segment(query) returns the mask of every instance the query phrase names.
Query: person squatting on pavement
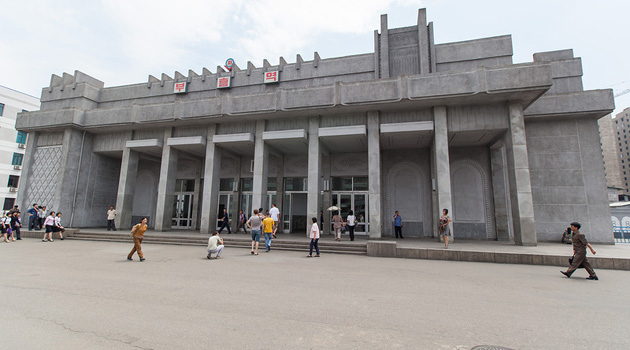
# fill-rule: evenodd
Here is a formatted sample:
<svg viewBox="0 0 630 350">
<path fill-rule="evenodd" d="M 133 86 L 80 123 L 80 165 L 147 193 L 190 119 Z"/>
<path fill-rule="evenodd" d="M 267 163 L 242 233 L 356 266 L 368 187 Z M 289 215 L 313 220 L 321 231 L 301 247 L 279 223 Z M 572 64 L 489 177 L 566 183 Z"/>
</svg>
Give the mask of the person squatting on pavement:
<svg viewBox="0 0 630 350">
<path fill-rule="evenodd" d="M 224 247 L 223 239 L 219 236 L 219 234 L 216 230 L 211 237 L 209 239 L 207 249 L 208 254 L 207 255 L 207 259 L 211 259 L 212 257 L 212 253 L 217 253 L 216 259 L 221 259 L 221 255 L 223 251 Z"/>
<path fill-rule="evenodd" d="M 130 252 L 127 257 L 128 260 L 133 260 L 133 254 L 137 252 L 138 255 L 141 262 L 145 260 L 141 249 L 141 245 L 145 231 L 147 230 L 147 219 L 148 218 L 144 217 L 139 224 L 134 225 L 131 231 L 131 235 L 133 238 L 134 246 Z"/>
<path fill-rule="evenodd" d="M 579 268 L 581 264 L 589 274 L 588 280 L 598 280 L 597 276 L 586 256 L 587 255 L 586 248 L 588 247 L 593 255 L 597 253 L 586 239 L 585 235 L 580 232 L 581 225 L 577 222 L 570 223 L 570 228 L 573 233 L 573 238 L 572 238 L 574 254 L 572 263 L 565 273 L 565 271 L 559 271 L 569 279 L 578 267 Z"/>
</svg>

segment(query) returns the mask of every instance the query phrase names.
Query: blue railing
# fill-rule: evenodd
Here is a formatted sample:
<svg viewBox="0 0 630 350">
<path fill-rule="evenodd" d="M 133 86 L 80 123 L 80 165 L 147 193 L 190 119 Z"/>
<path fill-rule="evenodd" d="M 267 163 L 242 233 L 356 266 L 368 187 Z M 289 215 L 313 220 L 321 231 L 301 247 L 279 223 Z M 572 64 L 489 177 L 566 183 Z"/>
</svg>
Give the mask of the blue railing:
<svg viewBox="0 0 630 350">
<path fill-rule="evenodd" d="M 630 226 L 613 226 L 613 231 L 616 244 L 617 243 L 630 243 Z"/>
</svg>

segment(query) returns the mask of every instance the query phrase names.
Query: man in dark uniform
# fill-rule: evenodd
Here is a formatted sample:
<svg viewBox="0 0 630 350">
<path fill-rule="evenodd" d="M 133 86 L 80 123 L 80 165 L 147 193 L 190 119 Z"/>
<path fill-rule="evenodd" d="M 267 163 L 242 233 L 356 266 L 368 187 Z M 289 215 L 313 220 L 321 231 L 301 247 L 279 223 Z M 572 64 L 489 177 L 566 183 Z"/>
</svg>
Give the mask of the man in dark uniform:
<svg viewBox="0 0 630 350">
<path fill-rule="evenodd" d="M 228 233 L 229 234 L 231 234 L 231 229 L 229 223 L 229 216 L 227 211 L 224 207 L 223 212 L 222 225 L 218 232 L 221 233 L 223 229 L 227 227 Z"/>
<path fill-rule="evenodd" d="M 585 269 L 589 274 L 588 280 L 598 280 L 598 278 L 590 263 L 586 257 L 586 248 L 588 247 L 593 255 L 597 253 L 586 239 L 585 235 L 579 232 L 581 225 L 576 222 L 570 223 L 570 228 L 573 233 L 573 247 L 574 253 L 573 262 L 566 272 L 561 271 L 566 277 L 570 278 L 574 271 L 582 264 Z"/>
</svg>

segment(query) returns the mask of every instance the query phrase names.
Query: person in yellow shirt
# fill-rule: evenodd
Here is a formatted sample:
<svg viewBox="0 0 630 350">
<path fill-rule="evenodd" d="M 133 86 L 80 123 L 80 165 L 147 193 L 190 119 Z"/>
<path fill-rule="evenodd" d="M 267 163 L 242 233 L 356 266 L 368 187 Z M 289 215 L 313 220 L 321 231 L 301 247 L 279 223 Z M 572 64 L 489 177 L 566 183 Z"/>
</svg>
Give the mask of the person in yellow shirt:
<svg viewBox="0 0 630 350">
<path fill-rule="evenodd" d="M 141 223 L 137 224 L 133 227 L 131 232 L 134 244 L 133 248 L 127 257 L 128 260 L 132 260 L 133 254 L 137 252 L 138 255 L 141 262 L 145 260 L 141 249 L 141 245 L 143 238 L 144 234 L 148 227 L 147 224 L 147 219 L 146 217 L 142 219 Z"/>
<path fill-rule="evenodd" d="M 273 231 L 274 221 L 271 217 L 270 213 L 268 212 L 267 211 L 265 219 L 263 221 L 263 229 L 265 240 L 265 247 L 267 253 L 271 248 L 271 238 Z"/>
</svg>

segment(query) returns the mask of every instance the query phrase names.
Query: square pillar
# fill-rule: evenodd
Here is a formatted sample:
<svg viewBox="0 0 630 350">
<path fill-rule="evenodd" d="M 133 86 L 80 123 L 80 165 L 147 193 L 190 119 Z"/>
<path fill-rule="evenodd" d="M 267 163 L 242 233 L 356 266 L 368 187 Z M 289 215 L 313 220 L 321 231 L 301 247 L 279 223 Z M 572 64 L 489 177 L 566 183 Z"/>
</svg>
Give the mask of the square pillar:
<svg viewBox="0 0 630 350">
<path fill-rule="evenodd" d="M 284 185 L 283 181 L 284 177 L 284 156 L 280 154 L 277 158 L 276 167 L 277 165 L 276 182 L 276 205 L 280 213 L 279 232 L 283 232 L 284 223 L 283 217 L 284 209 Z"/>
<path fill-rule="evenodd" d="M 308 237 L 312 223 L 311 218 L 314 217 L 318 217 L 319 211 L 321 207 L 321 198 L 320 194 L 321 190 L 320 178 L 322 158 L 320 146 L 319 133 L 319 116 L 309 118 L 308 154 L 308 182 L 307 205 L 307 223 L 306 232 Z"/>
<path fill-rule="evenodd" d="M 380 145 L 380 119 L 378 111 L 370 111 L 367 115 L 367 134 L 368 156 L 368 188 L 369 192 L 368 196 L 369 224 L 369 230 L 368 234 L 371 239 L 378 239 L 382 237 L 381 186 L 381 168 Z"/>
<path fill-rule="evenodd" d="M 513 241 L 513 232 L 511 220 L 511 214 L 507 168 L 507 161 L 506 148 L 503 142 L 499 141 L 490 147 L 492 179 L 492 187 L 494 198 L 494 204 L 495 220 L 497 232 L 497 241 Z"/>
<path fill-rule="evenodd" d="M 173 213 L 173 206 L 177 164 L 178 160 L 178 152 L 172 147 L 167 145 L 166 140 L 172 136 L 172 128 L 167 128 L 164 134 L 164 145 L 162 150 L 162 154 L 160 176 L 158 186 L 156 214 L 155 231 L 161 231 L 170 230 L 171 228 Z"/>
<path fill-rule="evenodd" d="M 29 195 L 28 191 L 30 183 L 33 179 L 33 169 L 35 158 L 35 154 L 37 150 L 37 144 L 40 132 L 28 132 L 26 147 L 22 164 L 22 169 L 19 182 L 18 183 L 18 192 L 16 202 L 15 202 L 23 212 L 23 215 L 27 217 L 22 219 L 23 222 L 28 222 L 28 218 L 25 211 L 31 208 L 33 203 L 27 202 Z"/>
<path fill-rule="evenodd" d="M 139 156 L 137 152 L 126 146 L 123 151 L 119 181 L 116 208 L 118 215 L 116 216 L 115 223 L 118 228 L 122 230 L 129 228 L 131 228 L 131 224 L 133 207 L 133 200 L 135 192 L 139 160 Z"/>
<path fill-rule="evenodd" d="M 221 160 L 221 150 L 214 144 L 213 139 L 216 132 L 216 125 L 209 125 L 207 132 L 207 140 L 205 160 L 203 193 L 200 232 L 203 233 L 209 233 L 214 232 L 216 224 L 217 218 L 218 197 Z"/>
<path fill-rule="evenodd" d="M 193 200 L 191 205 L 193 205 L 192 216 L 192 221 L 191 230 L 199 230 L 199 219 L 200 205 L 201 201 L 199 201 L 199 197 L 201 192 L 200 188 L 201 184 L 201 179 L 198 172 L 195 179 L 194 188 Z"/>
<path fill-rule="evenodd" d="M 258 120 L 256 123 L 255 144 L 253 181 L 252 202 L 253 208 L 257 209 L 263 207 L 266 211 L 267 201 L 267 188 L 268 166 L 269 152 L 268 147 L 263 140 L 262 135 L 265 130 L 265 120 Z"/>
<path fill-rule="evenodd" d="M 509 108 L 509 115 L 510 127 L 506 138 L 508 175 L 514 237 L 515 243 L 521 245 L 536 245 L 537 241 L 530 176 L 527 146 L 525 130 L 523 109 L 521 103 L 510 103 Z"/>
<path fill-rule="evenodd" d="M 445 106 L 440 106 L 433 109 L 434 119 L 434 128 L 433 151 L 432 158 L 434 162 L 435 187 L 437 202 L 437 213 L 434 212 L 434 221 L 435 223 L 442 214 L 442 209 L 448 209 L 449 216 L 453 218 L 450 168 L 447 118 L 447 111 Z M 454 242 L 453 226 L 451 222 L 450 226 L 451 232 L 451 238 Z"/>
</svg>

